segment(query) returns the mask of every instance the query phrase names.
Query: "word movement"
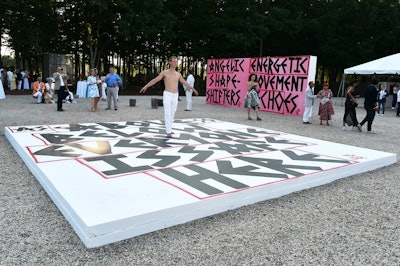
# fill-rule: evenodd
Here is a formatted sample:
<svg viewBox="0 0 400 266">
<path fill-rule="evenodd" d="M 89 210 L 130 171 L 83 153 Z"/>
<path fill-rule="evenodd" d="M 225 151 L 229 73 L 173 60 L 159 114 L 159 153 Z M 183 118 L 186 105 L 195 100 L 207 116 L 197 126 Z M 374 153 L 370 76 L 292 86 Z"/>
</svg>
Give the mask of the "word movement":
<svg viewBox="0 0 400 266">
<path fill-rule="evenodd" d="M 243 107 L 244 99 L 247 93 L 247 84 L 249 75 L 253 73 L 257 75 L 260 103 L 260 110 L 265 111 L 297 116 L 303 113 L 304 107 L 304 93 L 309 80 L 314 80 L 316 71 L 316 57 L 312 56 L 295 56 L 291 57 L 276 57 L 254 58 L 224 59 L 214 59 L 208 60 L 206 99 L 207 103 L 239 108 Z"/>
<path fill-rule="evenodd" d="M 368 169 L 360 164 L 367 162 L 371 168 L 370 157 L 380 157 L 383 153 L 360 150 L 354 147 L 321 141 L 270 130 L 210 119 L 186 119 L 174 121 L 174 138 L 166 138 L 164 124 L 162 120 L 98 123 L 24 126 L 7 127 L 5 135 L 88 247 L 98 246 L 112 242 L 248 204 L 300 190 L 303 182 L 309 187 L 329 182 L 352 172 L 350 168 Z M 176 218 L 170 220 L 171 215 Z"/>
</svg>

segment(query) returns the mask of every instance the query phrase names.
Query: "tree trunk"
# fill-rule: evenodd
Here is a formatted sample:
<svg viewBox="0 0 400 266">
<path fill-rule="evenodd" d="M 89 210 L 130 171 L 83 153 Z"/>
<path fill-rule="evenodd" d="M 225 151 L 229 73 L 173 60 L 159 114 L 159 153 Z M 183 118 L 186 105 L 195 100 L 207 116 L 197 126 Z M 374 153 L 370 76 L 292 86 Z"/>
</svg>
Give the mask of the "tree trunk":
<svg viewBox="0 0 400 266">
<path fill-rule="evenodd" d="M 84 51 L 82 51 L 81 66 L 81 73 L 82 73 L 81 75 L 83 79 L 86 79 L 87 75 L 87 73 L 85 73 L 85 55 Z"/>
</svg>

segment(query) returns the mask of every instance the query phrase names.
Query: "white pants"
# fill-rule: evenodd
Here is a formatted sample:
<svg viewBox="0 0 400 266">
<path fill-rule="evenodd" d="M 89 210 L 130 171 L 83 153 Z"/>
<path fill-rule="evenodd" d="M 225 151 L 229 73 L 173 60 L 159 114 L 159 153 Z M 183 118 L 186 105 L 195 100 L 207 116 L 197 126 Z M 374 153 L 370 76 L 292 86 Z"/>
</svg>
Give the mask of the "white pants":
<svg viewBox="0 0 400 266">
<path fill-rule="evenodd" d="M 174 118 L 175 113 L 177 109 L 178 102 L 178 98 L 179 94 L 177 93 L 172 93 L 165 90 L 164 89 L 163 96 L 164 117 L 165 123 L 166 133 L 169 134 L 172 132 L 172 125 Z"/>
<path fill-rule="evenodd" d="M 102 94 L 101 98 L 105 100 L 107 99 L 106 92 L 107 85 L 104 81 L 101 86 L 102 88 Z"/>
<path fill-rule="evenodd" d="M 72 102 L 74 99 L 73 93 L 72 92 L 68 92 L 68 94 L 65 99 L 66 100 L 70 102 Z"/>
<path fill-rule="evenodd" d="M 39 91 L 38 91 L 34 94 L 32 95 L 34 96 L 32 97 L 37 98 L 37 102 L 38 104 L 42 102 L 42 93 Z"/>
<path fill-rule="evenodd" d="M 189 89 L 187 90 L 185 90 L 187 105 L 186 110 L 191 110 L 192 108 L 192 97 L 193 91 Z"/>
<path fill-rule="evenodd" d="M 310 119 L 312 114 L 312 106 L 308 107 L 305 107 L 304 113 L 303 116 L 303 122 L 309 122 Z"/>
<path fill-rule="evenodd" d="M 47 93 L 44 97 L 45 101 L 45 103 L 53 103 L 53 97 L 51 93 Z"/>
</svg>

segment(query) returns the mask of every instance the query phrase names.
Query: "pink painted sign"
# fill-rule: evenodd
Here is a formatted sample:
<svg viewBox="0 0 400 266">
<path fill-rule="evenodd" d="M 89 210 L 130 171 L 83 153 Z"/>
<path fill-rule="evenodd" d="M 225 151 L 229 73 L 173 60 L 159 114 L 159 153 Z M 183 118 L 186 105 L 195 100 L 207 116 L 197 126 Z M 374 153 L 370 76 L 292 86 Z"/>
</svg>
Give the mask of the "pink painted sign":
<svg viewBox="0 0 400 266">
<path fill-rule="evenodd" d="M 212 59 L 208 60 L 206 95 L 206 102 L 209 104 L 216 104 L 236 108 L 243 108 L 244 102 L 247 92 L 247 86 L 249 75 L 253 73 L 257 75 L 257 79 L 259 87 L 260 110 L 288 115 L 301 116 L 304 110 L 304 103 L 305 91 L 310 80 L 314 81 L 316 70 L 316 56 L 287 56 L 285 57 L 242 58 L 230 59 Z"/>
</svg>

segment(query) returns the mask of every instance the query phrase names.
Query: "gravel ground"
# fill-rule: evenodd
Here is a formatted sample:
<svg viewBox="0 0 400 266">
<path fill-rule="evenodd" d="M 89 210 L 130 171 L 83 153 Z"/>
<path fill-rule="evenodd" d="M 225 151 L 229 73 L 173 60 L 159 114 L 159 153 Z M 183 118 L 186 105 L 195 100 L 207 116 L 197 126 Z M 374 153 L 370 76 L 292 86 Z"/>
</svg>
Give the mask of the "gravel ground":
<svg viewBox="0 0 400 266">
<path fill-rule="evenodd" d="M 2 162 L 0 184 L 0 248 L 0 265 L 400 265 L 399 191 L 400 183 L 399 163 L 373 171 L 345 178 L 326 185 L 302 191 L 154 232 L 94 249 L 87 249 L 14 150 L 1 129 L 0 144 L 0 158 Z M 262 127 L 284 132 L 398 154 L 400 150 L 400 143 L 397 136 L 400 131 L 400 120 L 389 107 L 384 117 L 376 117 L 373 126 L 377 134 L 341 131 L 341 120 L 344 110 L 340 99 L 336 99 L 335 114 L 330 126 L 319 126 L 317 116 L 317 106 L 314 107 L 312 125 L 303 125 L 300 117 L 285 116 L 269 113 L 262 113 L 262 121 L 248 121 L 245 110 L 206 105 L 204 97 L 194 97 L 194 110 L 185 113 L 185 97 L 181 99 L 175 118 L 209 118 Z M 105 103 L 100 101 L 100 112 L 90 112 L 90 99 L 77 99 L 78 104 L 64 104 L 65 112 L 56 112 L 56 105 L 36 105 L 30 95 L 16 95 L 0 101 L 0 128 L 17 125 L 126 121 L 164 118 L 162 108 L 151 109 L 150 96 L 120 96 L 120 110 L 105 111 Z M 129 107 L 130 98 L 137 98 L 137 107 Z M 363 118 L 366 112 L 361 108 L 357 108 L 358 118 Z"/>
</svg>

